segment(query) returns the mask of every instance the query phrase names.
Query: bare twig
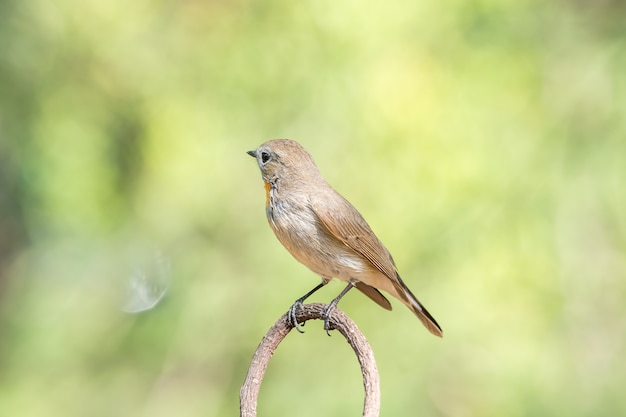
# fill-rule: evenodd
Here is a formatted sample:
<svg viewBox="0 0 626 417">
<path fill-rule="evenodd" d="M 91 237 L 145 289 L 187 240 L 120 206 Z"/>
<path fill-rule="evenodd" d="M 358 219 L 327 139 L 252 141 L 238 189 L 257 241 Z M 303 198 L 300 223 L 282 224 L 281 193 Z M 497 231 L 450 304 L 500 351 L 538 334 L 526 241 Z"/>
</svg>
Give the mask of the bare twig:
<svg viewBox="0 0 626 417">
<path fill-rule="evenodd" d="M 336 308 L 332 313 L 330 319 L 330 328 L 338 330 L 346 339 L 353 349 L 360 363 L 365 391 L 363 417 L 378 417 L 380 408 L 380 395 L 379 376 L 372 349 L 364 336 L 353 321 L 344 313 Z M 261 383 L 270 359 L 280 343 L 293 328 L 289 322 L 286 313 L 272 326 L 263 338 L 254 355 L 245 380 L 240 392 L 240 417 L 256 417 L 257 401 Z M 323 315 L 326 305 L 320 303 L 304 304 L 303 308 L 297 310 L 297 319 L 300 324 L 312 319 L 323 320 Z"/>
</svg>

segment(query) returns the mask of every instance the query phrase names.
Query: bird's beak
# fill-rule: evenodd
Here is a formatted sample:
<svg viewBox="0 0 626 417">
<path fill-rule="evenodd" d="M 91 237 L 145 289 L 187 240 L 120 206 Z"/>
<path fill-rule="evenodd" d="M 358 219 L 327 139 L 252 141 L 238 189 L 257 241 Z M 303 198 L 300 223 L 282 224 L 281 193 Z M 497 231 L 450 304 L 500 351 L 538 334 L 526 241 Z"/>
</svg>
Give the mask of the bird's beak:
<svg viewBox="0 0 626 417">
<path fill-rule="evenodd" d="M 247 151 L 246 153 L 255 158 L 257 157 L 257 151 L 255 150 L 249 150 L 251 151 Z"/>
</svg>

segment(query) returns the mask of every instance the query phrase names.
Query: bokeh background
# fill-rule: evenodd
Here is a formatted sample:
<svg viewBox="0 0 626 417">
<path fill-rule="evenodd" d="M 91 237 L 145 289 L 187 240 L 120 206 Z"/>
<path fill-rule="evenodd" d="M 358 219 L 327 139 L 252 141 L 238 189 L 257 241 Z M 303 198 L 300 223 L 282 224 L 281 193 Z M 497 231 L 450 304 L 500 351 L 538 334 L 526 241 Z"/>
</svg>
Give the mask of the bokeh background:
<svg viewBox="0 0 626 417">
<path fill-rule="evenodd" d="M 355 320 L 374 348 L 382 380 L 382 416 L 611 416 L 626 415 L 626 7 L 621 1 L 405 0 L 366 3 L 355 1 L 80 1 L 4 0 L 0 12 L 0 416 L 229 416 L 238 414 L 238 393 L 252 354 L 263 334 L 291 303 L 319 280 L 289 256 L 272 235 L 264 216 L 264 192 L 256 163 L 244 152 L 273 137 L 298 139 L 314 156 L 325 178 L 358 207 L 390 250 L 406 282 L 441 323 L 446 337 L 435 339 L 396 301 L 390 314 L 357 293 L 349 294 L 339 306 Z M 341 336 L 326 337 L 319 322 L 311 322 L 303 335 L 291 334 L 273 358 L 261 391 L 259 415 L 336 416 L 360 415 L 363 397 L 358 364 Z M 312 299 L 328 303 L 344 286 L 334 282 Z M 146 312 L 131 314 L 121 311 L 137 301 Z"/>
</svg>

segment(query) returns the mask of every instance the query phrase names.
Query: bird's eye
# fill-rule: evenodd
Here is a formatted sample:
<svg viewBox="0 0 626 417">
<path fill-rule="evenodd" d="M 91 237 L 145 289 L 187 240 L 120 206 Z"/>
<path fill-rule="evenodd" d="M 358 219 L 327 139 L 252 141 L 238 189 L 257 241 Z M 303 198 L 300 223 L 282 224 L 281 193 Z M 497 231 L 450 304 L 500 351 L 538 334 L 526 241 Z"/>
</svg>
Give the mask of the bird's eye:
<svg viewBox="0 0 626 417">
<path fill-rule="evenodd" d="M 267 163 L 270 160 L 271 156 L 269 152 L 263 151 L 261 153 L 261 160 L 263 163 Z"/>
</svg>

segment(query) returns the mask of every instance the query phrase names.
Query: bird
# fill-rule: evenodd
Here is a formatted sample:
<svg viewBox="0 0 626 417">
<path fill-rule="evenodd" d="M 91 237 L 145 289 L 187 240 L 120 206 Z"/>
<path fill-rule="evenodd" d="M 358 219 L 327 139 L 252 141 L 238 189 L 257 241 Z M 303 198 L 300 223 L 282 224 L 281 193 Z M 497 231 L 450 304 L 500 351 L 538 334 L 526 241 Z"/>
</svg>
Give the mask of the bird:
<svg viewBox="0 0 626 417">
<path fill-rule="evenodd" d="M 402 280 L 390 253 L 357 209 L 322 177 L 311 155 L 296 141 L 288 139 L 275 139 L 262 143 L 258 148 L 246 152 L 256 159 L 263 179 L 266 197 L 266 216 L 270 226 L 277 238 L 295 259 L 321 277 L 321 283 L 295 301 L 288 311 L 288 319 L 293 327 L 303 333 L 296 318 L 296 311 L 306 299 L 334 278 L 347 283 L 346 287 L 326 306 L 323 314 L 324 328 L 329 335 L 331 313 L 345 294 L 354 287 L 386 310 L 391 310 L 392 306 L 381 290 L 397 299 L 412 311 L 426 328 L 435 336 L 442 337 L 443 333 L 438 323 Z"/>
</svg>

